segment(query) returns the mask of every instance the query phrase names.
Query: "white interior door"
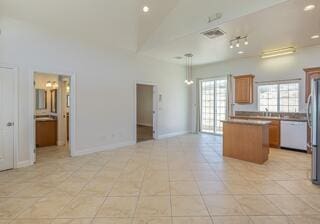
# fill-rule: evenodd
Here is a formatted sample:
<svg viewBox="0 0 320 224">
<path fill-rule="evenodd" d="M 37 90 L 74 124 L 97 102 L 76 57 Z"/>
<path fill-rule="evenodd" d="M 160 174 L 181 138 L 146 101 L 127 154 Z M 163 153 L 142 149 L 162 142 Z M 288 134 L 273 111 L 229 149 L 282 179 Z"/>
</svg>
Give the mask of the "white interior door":
<svg viewBox="0 0 320 224">
<path fill-rule="evenodd" d="M 15 89 L 14 82 L 14 70 L 9 69 L 0 67 L 0 171 L 10 169 L 14 167 L 14 107 L 15 100 L 14 93 Z"/>
</svg>

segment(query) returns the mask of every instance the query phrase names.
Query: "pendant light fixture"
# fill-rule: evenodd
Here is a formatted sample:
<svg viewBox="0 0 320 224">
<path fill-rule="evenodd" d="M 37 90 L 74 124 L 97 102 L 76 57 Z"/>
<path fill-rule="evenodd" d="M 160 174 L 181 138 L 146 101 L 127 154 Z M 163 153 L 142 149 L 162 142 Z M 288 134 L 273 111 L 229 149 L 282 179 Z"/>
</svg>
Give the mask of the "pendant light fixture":
<svg viewBox="0 0 320 224">
<path fill-rule="evenodd" d="M 59 87 L 57 82 L 55 81 L 53 81 L 52 86 L 53 89 L 58 89 L 58 87 Z"/>
<path fill-rule="evenodd" d="M 51 88 L 52 86 L 52 85 L 51 81 L 47 81 L 46 86 L 47 88 Z"/>
<path fill-rule="evenodd" d="M 185 83 L 188 85 L 192 85 L 194 83 L 192 79 L 192 60 L 193 54 L 189 53 L 187 54 L 185 54 L 186 60 L 186 76 Z"/>
</svg>

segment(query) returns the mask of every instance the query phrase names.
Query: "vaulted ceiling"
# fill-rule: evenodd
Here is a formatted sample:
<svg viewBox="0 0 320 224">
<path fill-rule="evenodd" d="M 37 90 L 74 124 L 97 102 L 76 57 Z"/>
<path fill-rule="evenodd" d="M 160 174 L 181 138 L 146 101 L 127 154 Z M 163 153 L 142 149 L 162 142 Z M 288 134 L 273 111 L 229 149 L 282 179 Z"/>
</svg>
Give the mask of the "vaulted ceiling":
<svg viewBox="0 0 320 224">
<path fill-rule="evenodd" d="M 177 63 L 183 63 L 173 58 L 191 51 L 195 56 L 193 61 L 197 64 L 209 63 L 241 57 L 258 55 L 262 50 L 290 45 L 302 47 L 320 43 L 318 40 L 310 40 L 309 35 L 320 32 L 320 0 L 175 0 L 32 0 L 0 0 L 0 15 L 30 23 L 42 30 L 57 35 L 88 42 L 103 47 L 111 46 L 135 51 L 140 54 L 145 54 L 159 59 Z M 228 46 L 229 40 L 239 35 L 248 35 L 250 43 L 245 50 L 245 54 L 240 56 L 235 51 L 231 51 Z M 225 31 L 225 35 L 216 39 L 209 39 L 201 35 L 201 32 L 218 26 Z M 314 11 L 307 13 L 303 11 L 304 5 L 312 3 L 318 5 Z M 222 13 L 222 18 L 208 24 L 208 17 L 217 13 Z M 142 7 L 147 4 L 150 8 L 150 12 L 146 13 L 142 12 Z"/>
</svg>

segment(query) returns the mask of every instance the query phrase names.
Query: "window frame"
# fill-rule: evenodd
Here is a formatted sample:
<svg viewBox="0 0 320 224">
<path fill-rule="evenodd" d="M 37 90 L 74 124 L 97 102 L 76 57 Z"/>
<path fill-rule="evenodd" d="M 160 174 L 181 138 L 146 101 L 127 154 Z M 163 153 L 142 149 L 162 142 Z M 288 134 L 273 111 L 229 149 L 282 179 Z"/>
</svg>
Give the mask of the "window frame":
<svg viewBox="0 0 320 224">
<path fill-rule="evenodd" d="M 259 88 L 260 86 L 273 85 L 277 85 L 277 111 L 271 111 L 269 112 L 280 113 L 299 113 L 301 110 L 301 93 L 302 95 L 301 86 L 301 80 L 294 80 L 290 81 L 284 81 L 270 82 L 258 83 L 256 88 L 257 104 L 257 111 L 260 112 L 265 112 L 261 110 L 260 109 L 260 105 Z M 286 112 L 280 111 L 280 85 L 282 85 L 283 84 L 298 84 L 298 111 L 296 112 Z"/>
</svg>

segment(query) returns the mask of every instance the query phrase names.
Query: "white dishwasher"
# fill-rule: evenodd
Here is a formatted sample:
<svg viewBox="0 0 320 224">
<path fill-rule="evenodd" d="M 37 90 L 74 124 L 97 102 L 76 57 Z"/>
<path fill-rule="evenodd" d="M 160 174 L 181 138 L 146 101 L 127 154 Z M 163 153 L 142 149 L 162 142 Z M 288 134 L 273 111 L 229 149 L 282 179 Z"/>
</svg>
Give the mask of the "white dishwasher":
<svg viewBox="0 0 320 224">
<path fill-rule="evenodd" d="M 286 148 L 301 150 L 306 151 L 307 149 L 307 122 L 293 121 L 281 121 L 281 147 Z"/>
</svg>

